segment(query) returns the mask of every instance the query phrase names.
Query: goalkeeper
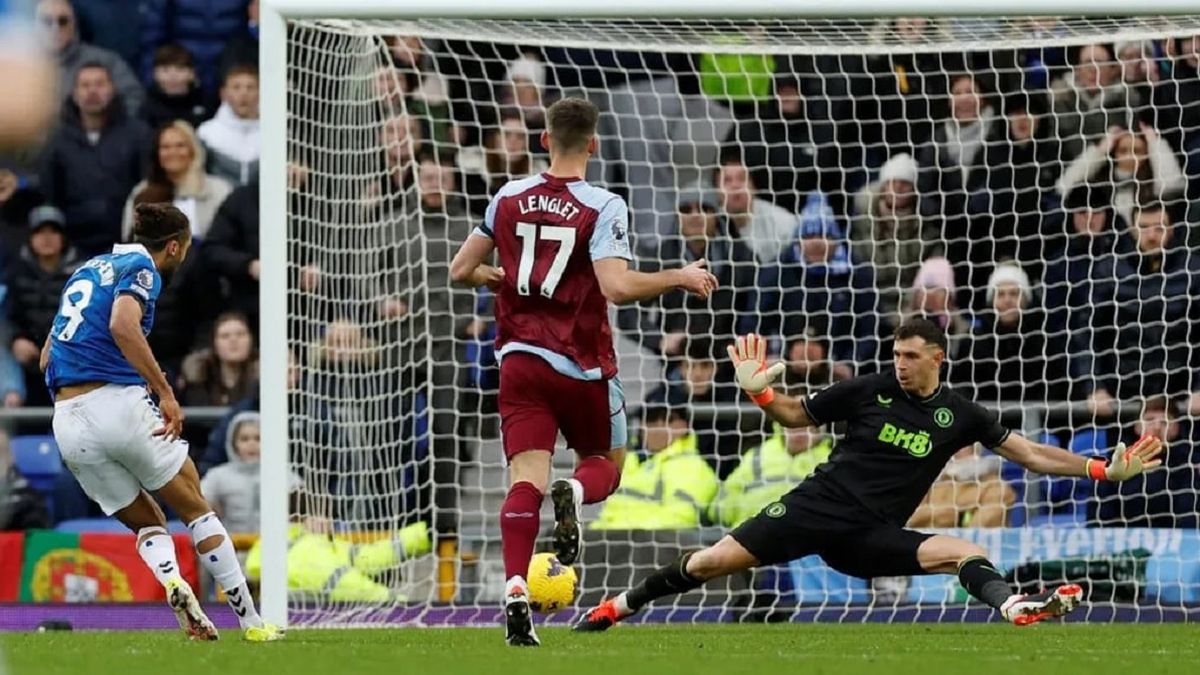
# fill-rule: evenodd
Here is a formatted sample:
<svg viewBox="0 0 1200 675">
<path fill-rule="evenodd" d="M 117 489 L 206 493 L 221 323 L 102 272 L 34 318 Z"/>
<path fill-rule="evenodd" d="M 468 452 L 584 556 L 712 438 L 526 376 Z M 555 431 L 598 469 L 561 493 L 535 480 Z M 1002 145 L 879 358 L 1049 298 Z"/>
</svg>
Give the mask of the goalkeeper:
<svg viewBox="0 0 1200 675">
<path fill-rule="evenodd" d="M 813 475 L 712 546 L 689 554 L 647 576 L 640 584 L 590 610 L 575 627 L 583 632 L 605 630 L 658 598 L 692 591 L 708 580 L 755 567 L 775 564 L 815 554 L 839 572 L 862 578 L 955 573 L 969 594 L 998 610 L 1005 620 L 1021 626 L 1064 615 L 1076 608 L 1083 593 L 1078 585 L 1068 585 L 1031 595 L 1015 595 L 980 546 L 954 537 L 917 532 L 903 527 L 949 459 L 960 449 L 978 442 L 1036 473 L 1123 482 L 1161 464 L 1162 440 L 1146 435 L 1129 447 L 1118 443 L 1110 461 L 1085 458 L 1058 448 L 1031 442 L 1001 425 L 997 416 L 941 383 L 940 374 L 946 355 L 946 336 L 933 322 L 918 317 L 904 323 L 895 330 L 894 372 L 854 377 L 802 398 L 775 395 L 771 386 L 784 370 L 783 364 L 766 364 L 764 339 L 752 334 L 740 338 L 729 350 L 740 386 L 772 418 L 785 427 L 814 426 L 846 421 L 847 429 L 828 462 L 818 467 Z"/>
</svg>

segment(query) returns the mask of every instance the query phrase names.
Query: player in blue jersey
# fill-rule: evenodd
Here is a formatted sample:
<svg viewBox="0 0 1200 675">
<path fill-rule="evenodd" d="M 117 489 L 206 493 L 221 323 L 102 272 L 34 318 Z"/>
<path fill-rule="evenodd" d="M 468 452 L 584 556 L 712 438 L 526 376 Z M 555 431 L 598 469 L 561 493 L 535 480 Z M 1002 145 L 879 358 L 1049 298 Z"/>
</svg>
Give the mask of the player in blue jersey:
<svg viewBox="0 0 1200 675">
<path fill-rule="evenodd" d="M 111 253 L 94 257 L 73 274 L 63 290 L 61 304 L 40 358 L 55 405 L 53 428 L 64 462 L 90 498 L 136 533 L 138 553 L 162 585 L 182 627 L 192 639 L 215 640 L 218 633 L 180 573 L 172 540 L 167 532 L 164 514 L 147 491 L 155 492 L 187 523 L 201 564 L 223 588 L 248 641 L 270 641 L 282 638 L 282 631 L 260 619 L 228 533 L 201 493 L 197 470 L 188 455 L 188 443 L 181 439 L 183 413 L 147 342 L 164 276 L 168 277 L 182 265 L 192 242 L 187 216 L 170 204 L 141 204 L 135 209 L 134 244 L 115 245 Z M 160 400 L 156 407 L 151 392 Z"/>
</svg>

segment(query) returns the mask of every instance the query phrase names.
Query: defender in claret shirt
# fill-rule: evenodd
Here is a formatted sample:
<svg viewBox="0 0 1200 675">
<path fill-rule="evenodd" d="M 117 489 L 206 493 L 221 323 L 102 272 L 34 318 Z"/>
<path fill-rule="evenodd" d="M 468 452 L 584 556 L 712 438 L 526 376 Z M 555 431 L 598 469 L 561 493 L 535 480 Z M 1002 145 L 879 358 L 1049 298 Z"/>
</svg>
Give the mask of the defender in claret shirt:
<svg viewBox="0 0 1200 675">
<path fill-rule="evenodd" d="M 549 486 L 556 522 L 554 541 L 558 560 L 569 565 L 578 557 L 581 539 L 579 505 L 603 501 L 618 486 L 626 438 L 625 408 L 608 319 L 608 302 L 620 304 L 650 299 L 679 287 L 705 298 L 718 285 L 703 259 L 681 268 L 645 274 L 629 270 L 630 253 L 627 206 L 621 197 L 583 181 L 586 165 L 597 146 L 598 108 L 583 99 L 565 98 L 550 106 L 542 142 L 551 154 L 551 165 L 545 173 L 509 182 L 492 198 L 482 223 L 463 245 L 450 266 L 454 281 L 475 286 L 488 285 L 496 292 L 497 352 L 500 359 L 499 408 L 505 453 L 509 463 L 510 488 L 500 514 L 502 548 L 507 579 L 505 608 L 508 645 L 533 647 L 539 643 L 530 616 L 526 578 L 539 528 L 539 512 L 549 479 L 552 453 L 559 430 L 580 458 L 574 476 Z M 495 250 L 499 265 L 486 264 Z"/>
<path fill-rule="evenodd" d="M 946 337 L 940 328 L 926 319 L 914 319 L 900 326 L 895 332 L 894 373 L 871 374 L 846 380 L 799 399 L 775 394 L 770 386 L 784 371 L 784 364 L 766 364 L 764 340 L 756 335 L 742 336 L 730 350 L 740 387 L 776 421 L 789 428 L 847 422 L 847 428 L 829 460 L 798 486 L 709 548 L 685 556 L 648 576 L 642 583 L 589 611 L 575 627 L 581 631 L 603 631 L 657 598 L 691 591 L 708 580 L 755 567 L 779 563 L 816 554 L 837 571 L 862 578 L 955 573 L 969 594 L 998 610 L 1006 620 L 1020 626 L 1067 614 L 1080 603 L 1081 587 L 1072 584 L 1028 596 L 1014 594 L 980 546 L 960 539 L 910 530 L 903 527 L 950 458 L 962 448 L 978 442 L 1036 473 L 1108 480 L 1127 480 L 1161 464 L 1162 440 L 1147 435 L 1128 448 L 1118 443 L 1110 462 L 1085 458 L 1061 449 L 1032 442 L 1002 426 L 996 415 L 942 384 L 940 373 L 946 352 Z"/>
</svg>

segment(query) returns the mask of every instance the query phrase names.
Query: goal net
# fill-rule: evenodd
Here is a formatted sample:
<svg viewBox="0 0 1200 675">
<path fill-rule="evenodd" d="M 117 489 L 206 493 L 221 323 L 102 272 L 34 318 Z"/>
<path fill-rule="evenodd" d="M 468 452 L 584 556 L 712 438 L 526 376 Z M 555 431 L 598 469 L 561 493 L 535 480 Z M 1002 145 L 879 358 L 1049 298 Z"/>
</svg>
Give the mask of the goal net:
<svg viewBox="0 0 1200 675">
<path fill-rule="evenodd" d="M 600 147 L 586 178 L 627 198 L 637 268 L 656 270 L 704 257 L 723 287 L 707 302 L 674 294 L 611 314 L 632 430 L 621 503 L 587 512 L 580 606 L 621 590 L 684 550 L 713 542 L 825 462 L 839 427 L 797 433 L 774 428 L 736 390 L 723 349 L 738 332 L 760 331 L 787 366 L 785 387 L 799 393 L 891 366 L 891 332 L 903 317 L 925 314 L 950 334 L 948 381 L 1001 413 L 1005 425 L 1029 437 L 1092 456 L 1149 432 L 1167 439 L 1167 468 L 1122 485 L 1036 476 L 982 448 L 965 448 L 952 460 L 910 523 L 922 530 L 949 531 L 986 547 L 1014 585 L 1029 589 L 1070 579 L 1087 585 L 1089 620 L 1165 620 L 1187 616 L 1200 601 L 1199 456 L 1192 449 L 1200 307 L 1196 228 L 1200 217 L 1200 16 L 1114 18 L 977 18 L 845 20 L 289 20 L 287 73 L 289 437 L 288 468 L 299 481 L 290 507 L 289 610 L 292 624 L 489 623 L 496 620 L 503 583 L 498 517 L 507 482 L 498 429 L 491 297 L 450 283 L 449 261 L 504 181 L 545 170 L 548 158 L 538 141 L 547 104 L 564 96 L 586 97 L 601 109 Z M 641 620 L 976 620 L 991 616 L 946 575 L 855 580 L 812 558 L 720 581 L 646 612 Z M 305 556 L 299 542 L 314 532 L 331 542 L 341 564 Z M 556 476 L 569 473 L 574 455 L 561 446 L 554 459 Z M 896 450 L 920 456 L 921 448 L 900 429 Z"/>
</svg>

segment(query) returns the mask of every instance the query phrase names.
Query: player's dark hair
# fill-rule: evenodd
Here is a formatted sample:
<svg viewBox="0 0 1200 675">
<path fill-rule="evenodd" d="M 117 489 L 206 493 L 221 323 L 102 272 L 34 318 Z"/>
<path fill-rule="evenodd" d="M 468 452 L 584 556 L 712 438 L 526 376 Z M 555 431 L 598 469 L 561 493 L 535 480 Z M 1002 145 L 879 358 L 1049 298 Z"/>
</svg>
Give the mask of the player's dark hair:
<svg viewBox="0 0 1200 675">
<path fill-rule="evenodd" d="M 170 203 L 142 203 L 135 206 L 134 210 L 135 214 L 133 234 L 133 240 L 142 245 L 150 252 L 161 251 L 169 241 L 184 242 L 190 234 L 190 224 L 188 218 L 180 210 Z"/>
<path fill-rule="evenodd" d="M 599 117 L 599 110 L 593 103 L 581 98 L 563 98 L 554 103 L 546 110 L 546 123 L 549 134 L 557 149 L 564 152 L 578 152 L 585 149 L 590 139 L 595 135 Z"/>
<path fill-rule="evenodd" d="M 948 343 L 946 335 L 943 329 L 931 320 L 921 317 L 915 317 L 905 321 L 895 329 L 894 337 L 896 341 L 917 337 L 922 338 L 926 343 L 938 346 L 944 353 L 948 353 Z"/>
</svg>

